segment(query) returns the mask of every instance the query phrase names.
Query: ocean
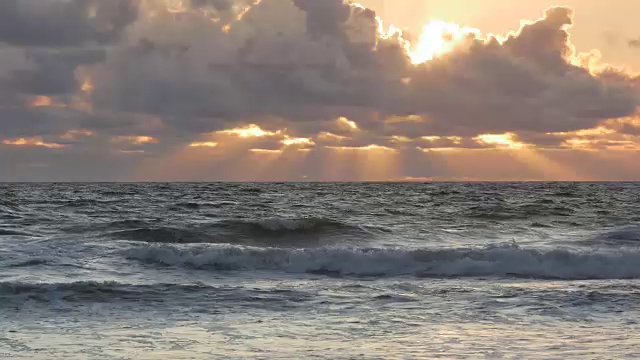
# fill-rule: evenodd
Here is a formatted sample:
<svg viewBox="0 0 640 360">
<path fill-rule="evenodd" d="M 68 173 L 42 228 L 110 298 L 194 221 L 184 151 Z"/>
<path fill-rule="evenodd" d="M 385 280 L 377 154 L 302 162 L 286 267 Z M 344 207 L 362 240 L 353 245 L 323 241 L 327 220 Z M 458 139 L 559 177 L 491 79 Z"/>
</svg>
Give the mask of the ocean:
<svg viewBox="0 0 640 360">
<path fill-rule="evenodd" d="M 640 357 L 640 183 L 293 183 L 289 184 L 170 183 L 164 184 L 0 184 L 0 359 L 383 359 L 444 358 L 611 359 Z"/>
</svg>

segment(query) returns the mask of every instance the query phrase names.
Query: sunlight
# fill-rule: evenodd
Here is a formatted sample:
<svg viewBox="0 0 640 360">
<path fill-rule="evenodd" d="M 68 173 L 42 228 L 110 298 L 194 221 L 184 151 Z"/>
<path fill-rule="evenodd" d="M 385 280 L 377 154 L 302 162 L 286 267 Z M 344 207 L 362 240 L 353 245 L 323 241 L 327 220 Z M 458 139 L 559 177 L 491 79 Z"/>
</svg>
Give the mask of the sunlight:
<svg viewBox="0 0 640 360">
<path fill-rule="evenodd" d="M 574 170 L 567 166 L 544 155 L 542 152 L 535 149 L 524 148 L 519 151 L 509 152 L 509 155 L 537 173 L 539 178 L 534 180 L 547 180 L 551 181 L 555 180 L 578 181 L 584 181 L 586 178 L 580 175 Z"/>
<path fill-rule="evenodd" d="M 501 149 L 522 149 L 527 147 L 528 145 L 521 142 L 517 141 L 517 135 L 512 133 L 507 133 L 503 134 L 485 134 L 477 136 L 473 140 L 480 144 L 494 146 Z"/>
<path fill-rule="evenodd" d="M 339 142 L 344 141 L 349 139 L 349 137 L 339 135 L 328 132 L 322 132 L 316 136 L 317 140 L 331 142 Z"/>
<path fill-rule="evenodd" d="M 189 145 L 189 147 L 194 148 L 213 148 L 218 147 L 219 144 L 216 142 L 194 142 Z"/>
<path fill-rule="evenodd" d="M 315 146 L 315 142 L 312 139 L 308 138 L 292 138 L 288 136 L 286 136 L 284 140 L 281 141 L 282 144 L 286 146 Z"/>
<path fill-rule="evenodd" d="M 326 148 L 328 149 L 340 151 L 353 151 L 357 152 L 361 151 L 362 152 L 377 151 L 396 152 L 397 150 L 389 147 L 372 144 L 373 145 L 364 146 L 360 147 L 340 146 L 327 146 Z"/>
<path fill-rule="evenodd" d="M 398 162 L 399 151 L 388 147 L 377 145 L 369 145 L 361 147 L 337 146 L 328 146 L 324 148 L 330 150 L 327 155 L 324 172 L 331 181 L 342 181 L 346 179 L 352 179 L 358 181 L 385 181 L 398 177 Z"/>
<path fill-rule="evenodd" d="M 356 122 L 348 119 L 349 118 L 344 117 L 340 117 L 336 120 L 340 126 L 344 127 L 349 130 L 358 130 L 359 128 Z"/>
<path fill-rule="evenodd" d="M 31 101 L 29 104 L 29 107 L 37 108 L 38 107 L 56 107 L 63 108 L 67 106 L 64 104 L 59 102 L 55 102 L 51 97 L 47 96 L 35 96 Z"/>
<path fill-rule="evenodd" d="M 230 23 L 223 26 L 222 30 L 227 33 L 229 32 L 234 25 L 238 22 L 242 21 L 242 20 L 247 13 L 254 7 L 258 5 L 263 1 L 261 0 L 255 0 L 253 3 L 247 6 L 240 11 L 234 20 Z"/>
<path fill-rule="evenodd" d="M 88 77 L 83 80 L 81 87 L 82 92 L 83 92 L 88 95 L 91 95 L 94 90 L 94 85 L 91 78 L 89 77 Z"/>
<path fill-rule="evenodd" d="M 166 0 L 165 4 L 166 6 L 166 10 L 170 13 L 181 13 L 186 12 L 188 8 L 187 7 L 184 3 L 183 0 Z"/>
<path fill-rule="evenodd" d="M 25 138 L 21 138 L 10 140 L 5 140 L 2 142 L 4 145 L 21 146 L 25 146 L 42 147 L 52 149 L 61 149 L 66 147 L 66 145 L 54 143 L 48 143 L 43 140 L 43 138 L 38 136 L 38 137 Z"/>
<path fill-rule="evenodd" d="M 426 141 L 432 142 L 445 141 L 450 141 L 455 144 L 458 145 L 462 143 L 463 138 L 458 136 L 423 136 L 422 139 Z"/>
<path fill-rule="evenodd" d="M 467 150 L 471 150 L 473 149 L 468 149 L 452 147 L 448 147 L 430 148 L 417 147 L 417 149 L 423 152 L 428 153 L 434 153 L 451 152 Z"/>
<path fill-rule="evenodd" d="M 394 135 L 390 137 L 391 142 L 398 143 L 408 143 L 413 142 L 413 139 L 409 138 L 410 137 Z"/>
<path fill-rule="evenodd" d="M 241 138 L 246 138 L 261 137 L 281 135 L 282 131 L 273 132 L 264 130 L 256 124 L 252 124 L 245 127 L 240 128 L 236 128 L 228 130 L 219 131 L 218 134 L 231 135 L 237 136 Z"/>
<path fill-rule="evenodd" d="M 462 27 L 459 25 L 438 20 L 434 20 L 426 24 L 417 44 L 411 47 L 409 55 L 413 64 L 421 64 L 434 59 L 439 56 L 452 51 L 456 46 L 461 43 L 471 35 L 479 35 L 480 31 L 476 29 L 467 27 Z"/>
<path fill-rule="evenodd" d="M 149 136 L 119 136 L 114 138 L 110 141 L 113 143 L 130 143 L 134 145 L 154 144 L 159 143 L 159 139 Z"/>
<path fill-rule="evenodd" d="M 250 149 L 249 151 L 252 153 L 260 154 L 275 155 L 281 155 L 284 151 L 281 149 Z"/>
</svg>

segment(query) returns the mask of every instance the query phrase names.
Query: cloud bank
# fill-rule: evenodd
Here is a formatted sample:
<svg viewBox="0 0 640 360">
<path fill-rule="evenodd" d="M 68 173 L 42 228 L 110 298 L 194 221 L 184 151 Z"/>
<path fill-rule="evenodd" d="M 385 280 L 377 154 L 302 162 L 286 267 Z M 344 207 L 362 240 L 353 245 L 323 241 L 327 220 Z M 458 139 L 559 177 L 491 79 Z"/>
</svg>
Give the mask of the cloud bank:
<svg viewBox="0 0 640 360">
<path fill-rule="evenodd" d="M 231 165 L 242 163 L 250 167 L 254 158 L 275 158 L 268 173 L 332 180 L 328 170 L 314 171 L 340 154 L 345 162 L 370 163 L 363 172 L 377 177 L 441 176 L 434 167 L 438 156 L 461 157 L 454 153 L 493 150 L 530 152 L 567 151 L 635 151 L 640 148 L 640 76 L 598 61 L 598 52 L 578 53 L 570 39 L 574 12 L 565 6 L 547 9 L 538 20 L 525 23 L 509 34 L 495 35 L 438 21 L 427 25 L 423 34 L 406 34 L 387 24 L 373 10 L 345 0 L 115 0 L 7 0 L 0 5 L 0 161 L 7 166 L 0 179 L 40 179 L 45 173 L 59 178 L 98 179 L 106 174 L 121 179 L 161 178 L 172 175 L 171 164 L 190 163 L 199 168 L 206 157 L 212 165 L 192 176 L 203 179 L 249 179 L 257 176 Z M 342 169 L 339 178 L 350 179 L 350 172 Z"/>
</svg>

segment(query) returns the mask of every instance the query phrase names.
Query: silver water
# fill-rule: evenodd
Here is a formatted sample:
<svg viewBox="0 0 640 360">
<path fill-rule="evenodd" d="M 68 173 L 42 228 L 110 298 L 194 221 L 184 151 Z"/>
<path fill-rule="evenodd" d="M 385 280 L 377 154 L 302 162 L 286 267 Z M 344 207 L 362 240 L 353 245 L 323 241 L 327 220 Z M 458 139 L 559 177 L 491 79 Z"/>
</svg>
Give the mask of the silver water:
<svg viewBox="0 0 640 360">
<path fill-rule="evenodd" d="M 0 358 L 49 359 L 368 358 L 634 358 L 640 355 L 640 184 L 606 184 L 542 183 L 483 183 L 471 184 L 0 184 Z"/>
</svg>

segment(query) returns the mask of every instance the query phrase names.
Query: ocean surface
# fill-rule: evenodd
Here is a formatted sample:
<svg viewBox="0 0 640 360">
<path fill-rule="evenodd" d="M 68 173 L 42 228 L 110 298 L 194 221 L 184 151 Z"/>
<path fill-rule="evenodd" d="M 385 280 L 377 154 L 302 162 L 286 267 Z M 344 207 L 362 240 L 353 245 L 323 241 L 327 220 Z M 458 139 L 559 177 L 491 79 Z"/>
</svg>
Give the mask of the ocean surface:
<svg viewBox="0 0 640 360">
<path fill-rule="evenodd" d="M 311 359 L 462 358 L 593 359 L 640 358 L 640 183 L 609 183 L 254 184 L 0 184 L 0 359 Z"/>
</svg>

